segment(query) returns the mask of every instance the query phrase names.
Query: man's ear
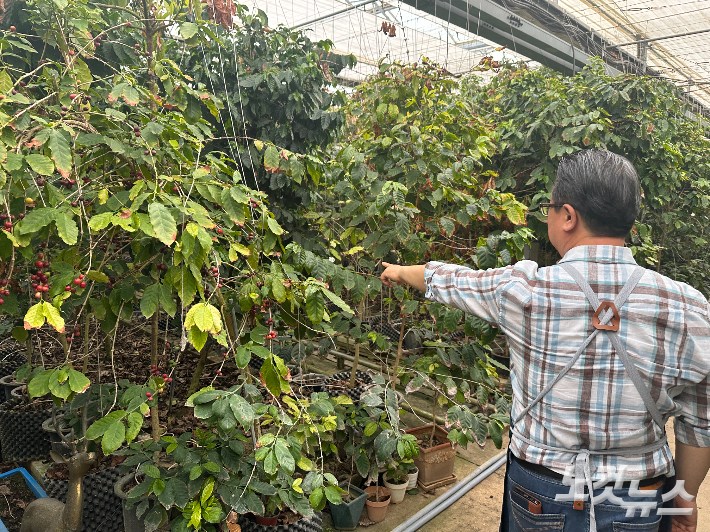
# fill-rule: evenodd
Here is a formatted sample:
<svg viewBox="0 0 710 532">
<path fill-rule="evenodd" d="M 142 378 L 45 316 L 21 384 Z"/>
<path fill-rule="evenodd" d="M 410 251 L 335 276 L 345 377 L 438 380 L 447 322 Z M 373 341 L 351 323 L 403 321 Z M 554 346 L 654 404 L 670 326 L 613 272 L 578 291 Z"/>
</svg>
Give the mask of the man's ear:
<svg viewBox="0 0 710 532">
<path fill-rule="evenodd" d="M 572 206 L 568 204 L 564 204 L 561 210 L 562 218 L 563 218 L 562 229 L 566 232 L 570 232 L 574 230 L 578 225 L 581 221 L 577 212 Z"/>
</svg>

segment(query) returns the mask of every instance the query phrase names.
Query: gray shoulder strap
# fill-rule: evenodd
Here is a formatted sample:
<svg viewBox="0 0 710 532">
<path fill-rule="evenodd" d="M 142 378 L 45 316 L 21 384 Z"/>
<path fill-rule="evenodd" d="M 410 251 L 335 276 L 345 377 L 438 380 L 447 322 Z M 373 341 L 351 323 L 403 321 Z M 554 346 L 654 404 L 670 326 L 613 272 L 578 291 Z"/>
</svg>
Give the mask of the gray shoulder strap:
<svg viewBox="0 0 710 532">
<path fill-rule="evenodd" d="M 611 342 L 623 364 L 631 380 L 642 399 L 647 410 L 657 424 L 665 431 L 665 421 L 650 393 L 648 387 L 641 377 L 635 365 L 629 356 L 617 332 L 605 330 Z M 575 281 L 579 285 L 595 311 L 599 308 L 600 302 L 588 283 L 577 269 L 568 263 L 559 264 Z M 617 309 L 621 308 L 645 272 L 642 267 L 637 267 L 613 302 Z M 613 313 L 609 310 L 601 321 L 605 322 L 612 317 Z"/>
</svg>

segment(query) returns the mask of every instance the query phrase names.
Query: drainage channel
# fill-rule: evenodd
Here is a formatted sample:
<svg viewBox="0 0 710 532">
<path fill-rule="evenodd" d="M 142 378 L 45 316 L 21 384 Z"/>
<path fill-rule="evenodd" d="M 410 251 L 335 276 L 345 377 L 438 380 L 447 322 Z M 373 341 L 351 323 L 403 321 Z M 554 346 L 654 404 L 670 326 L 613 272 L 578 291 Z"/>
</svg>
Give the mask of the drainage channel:
<svg viewBox="0 0 710 532">
<path fill-rule="evenodd" d="M 462 480 L 458 485 L 444 493 L 425 507 L 395 528 L 390 532 L 415 532 L 461 498 L 473 488 L 497 470 L 506 463 L 507 456 L 507 452 L 503 451 L 489 460 Z"/>
</svg>

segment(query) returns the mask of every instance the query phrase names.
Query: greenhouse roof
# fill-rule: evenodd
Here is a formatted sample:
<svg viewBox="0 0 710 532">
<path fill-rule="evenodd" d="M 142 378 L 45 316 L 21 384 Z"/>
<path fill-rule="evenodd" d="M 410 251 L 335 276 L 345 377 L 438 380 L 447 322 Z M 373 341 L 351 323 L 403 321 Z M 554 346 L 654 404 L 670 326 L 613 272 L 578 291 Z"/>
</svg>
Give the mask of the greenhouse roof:
<svg viewBox="0 0 710 532">
<path fill-rule="evenodd" d="M 511 36 L 524 23 L 534 25 L 543 32 L 583 52 L 583 59 L 590 55 L 600 55 L 619 72 L 645 72 L 650 75 L 670 79 L 684 88 L 698 112 L 708 112 L 710 104 L 710 0 L 549 0 L 463 0 L 458 9 L 474 12 L 493 5 L 509 14 L 505 23 Z M 344 85 L 356 84 L 373 72 L 381 59 L 417 62 L 423 57 L 444 65 L 451 73 L 466 73 L 476 66 L 483 57 L 491 55 L 496 59 L 522 59 L 537 64 L 511 46 L 501 51 L 495 51 L 503 41 L 481 37 L 487 24 L 480 15 L 469 19 L 478 23 L 455 24 L 452 20 L 453 0 L 352 1 L 348 0 L 267 0 L 254 6 L 266 11 L 271 26 L 280 24 L 309 30 L 311 38 L 332 40 L 336 52 L 353 53 L 358 59 L 358 65 L 352 70 L 344 71 L 339 78 Z M 383 23 L 394 25 L 394 30 L 383 31 Z"/>
</svg>

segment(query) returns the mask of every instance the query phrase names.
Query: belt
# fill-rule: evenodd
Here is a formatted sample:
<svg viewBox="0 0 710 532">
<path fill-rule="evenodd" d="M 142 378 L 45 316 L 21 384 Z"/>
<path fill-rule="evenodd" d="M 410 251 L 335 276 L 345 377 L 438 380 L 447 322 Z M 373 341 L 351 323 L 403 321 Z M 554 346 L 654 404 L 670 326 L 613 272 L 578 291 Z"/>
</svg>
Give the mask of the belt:
<svg viewBox="0 0 710 532">
<path fill-rule="evenodd" d="M 545 476 L 555 480 L 562 481 L 565 476 L 539 464 L 534 464 L 519 458 L 511 453 L 511 455 L 516 462 L 523 468 L 531 472 Z M 660 475 L 653 478 L 639 480 L 638 490 L 656 490 L 663 485 L 667 477 L 664 475 Z M 632 481 L 624 481 L 622 485 L 621 489 L 630 489 Z"/>
</svg>

